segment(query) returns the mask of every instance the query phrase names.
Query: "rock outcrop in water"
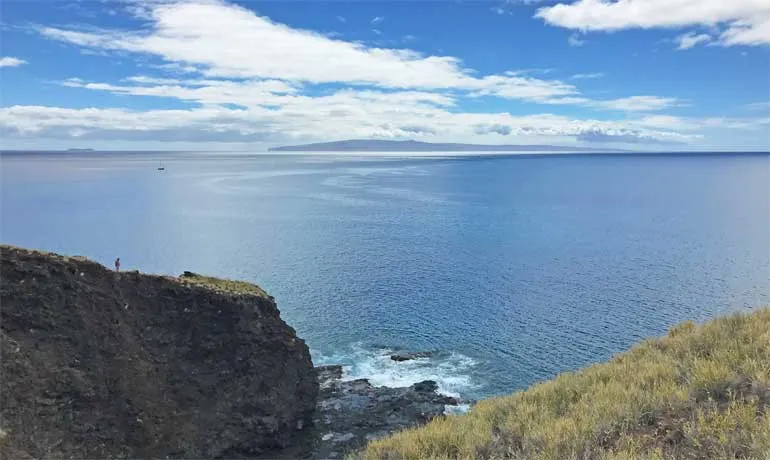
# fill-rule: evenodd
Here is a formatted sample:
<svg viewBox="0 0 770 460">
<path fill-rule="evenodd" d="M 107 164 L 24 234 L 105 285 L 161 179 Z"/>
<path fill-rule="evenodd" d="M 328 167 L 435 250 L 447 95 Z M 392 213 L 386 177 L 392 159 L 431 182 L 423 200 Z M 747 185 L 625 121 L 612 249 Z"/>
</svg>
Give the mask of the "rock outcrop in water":
<svg viewBox="0 0 770 460">
<path fill-rule="evenodd" d="M 429 358 L 433 356 L 433 352 L 427 351 L 420 352 L 403 352 L 392 354 L 390 357 L 391 360 L 399 362 L 413 360 L 418 359 Z"/>
<path fill-rule="evenodd" d="M 0 387 L 0 458 L 201 458 L 266 456 L 290 445 L 311 424 L 319 387 L 306 344 L 281 319 L 274 300 L 254 285 L 203 277 L 191 273 L 179 278 L 145 275 L 135 272 L 115 273 L 92 261 L 2 246 L 1 325 L 2 376 Z"/>
<path fill-rule="evenodd" d="M 316 369 L 321 390 L 315 419 L 310 459 L 341 459 L 345 454 L 365 446 L 368 441 L 384 437 L 401 430 L 421 425 L 435 418 L 443 415 L 447 406 L 456 406 L 461 402 L 457 399 L 437 393 L 437 383 L 432 381 L 419 382 L 409 387 L 375 387 L 366 379 L 342 380 L 343 375 L 342 366 L 323 366 Z"/>
</svg>

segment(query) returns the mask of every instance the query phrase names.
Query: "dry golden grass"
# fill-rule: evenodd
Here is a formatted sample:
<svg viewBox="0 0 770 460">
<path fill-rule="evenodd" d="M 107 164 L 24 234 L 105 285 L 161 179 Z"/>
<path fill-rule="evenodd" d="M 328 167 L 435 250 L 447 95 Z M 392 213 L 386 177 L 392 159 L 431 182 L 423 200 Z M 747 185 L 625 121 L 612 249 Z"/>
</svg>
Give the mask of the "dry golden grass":
<svg viewBox="0 0 770 460">
<path fill-rule="evenodd" d="M 675 327 L 664 338 L 647 340 L 606 362 L 572 373 L 566 373 L 521 392 L 480 402 L 468 414 L 438 419 L 421 428 L 400 432 L 386 439 L 371 442 L 365 450 L 351 457 L 363 459 L 459 459 L 582 460 L 747 459 L 770 460 L 770 309 L 763 309 L 750 314 L 739 314 L 718 319 L 700 327 L 688 322 Z"/>
<path fill-rule="evenodd" d="M 186 272 L 177 279 L 184 284 L 201 286 L 220 293 L 240 295 L 254 295 L 267 298 L 268 294 L 257 285 L 245 282 L 211 277 L 189 272 Z"/>
</svg>

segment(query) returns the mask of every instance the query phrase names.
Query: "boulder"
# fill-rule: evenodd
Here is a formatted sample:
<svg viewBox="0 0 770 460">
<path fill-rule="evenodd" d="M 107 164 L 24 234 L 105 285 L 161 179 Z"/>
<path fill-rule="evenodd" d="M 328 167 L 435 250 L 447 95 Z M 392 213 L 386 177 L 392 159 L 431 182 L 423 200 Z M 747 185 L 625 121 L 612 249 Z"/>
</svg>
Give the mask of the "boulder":
<svg viewBox="0 0 770 460">
<path fill-rule="evenodd" d="M 431 393 L 437 391 L 439 385 L 435 381 L 429 380 L 424 380 L 426 381 L 419 382 L 412 385 L 412 389 L 417 392 L 424 393 Z"/>
<path fill-rule="evenodd" d="M 390 358 L 391 360 L 399 362 L 417 359 L 424 358 L 429 358 L 433 356 L 433 352 L 427 351 L 421 351 L 419 352 L 410 352 L 396 353 L 391 355 Z"/>
</svg>

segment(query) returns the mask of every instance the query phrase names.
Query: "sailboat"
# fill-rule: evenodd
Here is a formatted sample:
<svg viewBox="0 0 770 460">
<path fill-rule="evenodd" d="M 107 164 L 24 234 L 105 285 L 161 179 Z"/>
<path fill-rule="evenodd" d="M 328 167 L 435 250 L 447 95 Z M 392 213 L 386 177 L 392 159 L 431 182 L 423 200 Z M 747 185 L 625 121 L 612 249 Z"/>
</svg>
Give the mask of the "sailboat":
<svg viewBox="0 0 770 460">
<path fill-rule="evenodd" d="M 159 165 L 157 169 L 159 171 L 164 171 L 165 169 L 162 164 L 162 162 L 159 162 Z"/>
</svg>

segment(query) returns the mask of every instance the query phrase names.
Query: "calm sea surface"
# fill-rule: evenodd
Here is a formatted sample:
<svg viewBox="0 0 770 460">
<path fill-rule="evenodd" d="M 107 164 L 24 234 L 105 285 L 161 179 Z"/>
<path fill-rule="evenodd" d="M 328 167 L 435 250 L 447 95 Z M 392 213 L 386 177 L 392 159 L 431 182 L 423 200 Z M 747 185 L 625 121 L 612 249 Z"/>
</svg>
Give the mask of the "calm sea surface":
<svg viewBox="0 0 770 460">
<path fill-rule="evenodd" d="M 770 155 L 539 156 L 464 158 L 426 158 L 205 154 L 58 154 L 2 157 L 1 241 L 5 243 L 88 256 L 110 266 L 119 255 L 125 269 L 175 274 L 186 270 L 258 282 L 276 297 L 284 317 L 308 343 L 317 363 L 345 363 L 350 377 L 369 377 L 377 384 L 399 385 L 430 378 L 438 380 L 444 391 L 474 398 L 509 392 L 562 372 L 606 359 L 645 337 L 663 334 L 671 324 L 687 319 L 702 321 L 715 315 L 770 304 Z M 436 358 L 398 364 L 388 360 L 388 350 L 438 350 Z"/>
</svg>

